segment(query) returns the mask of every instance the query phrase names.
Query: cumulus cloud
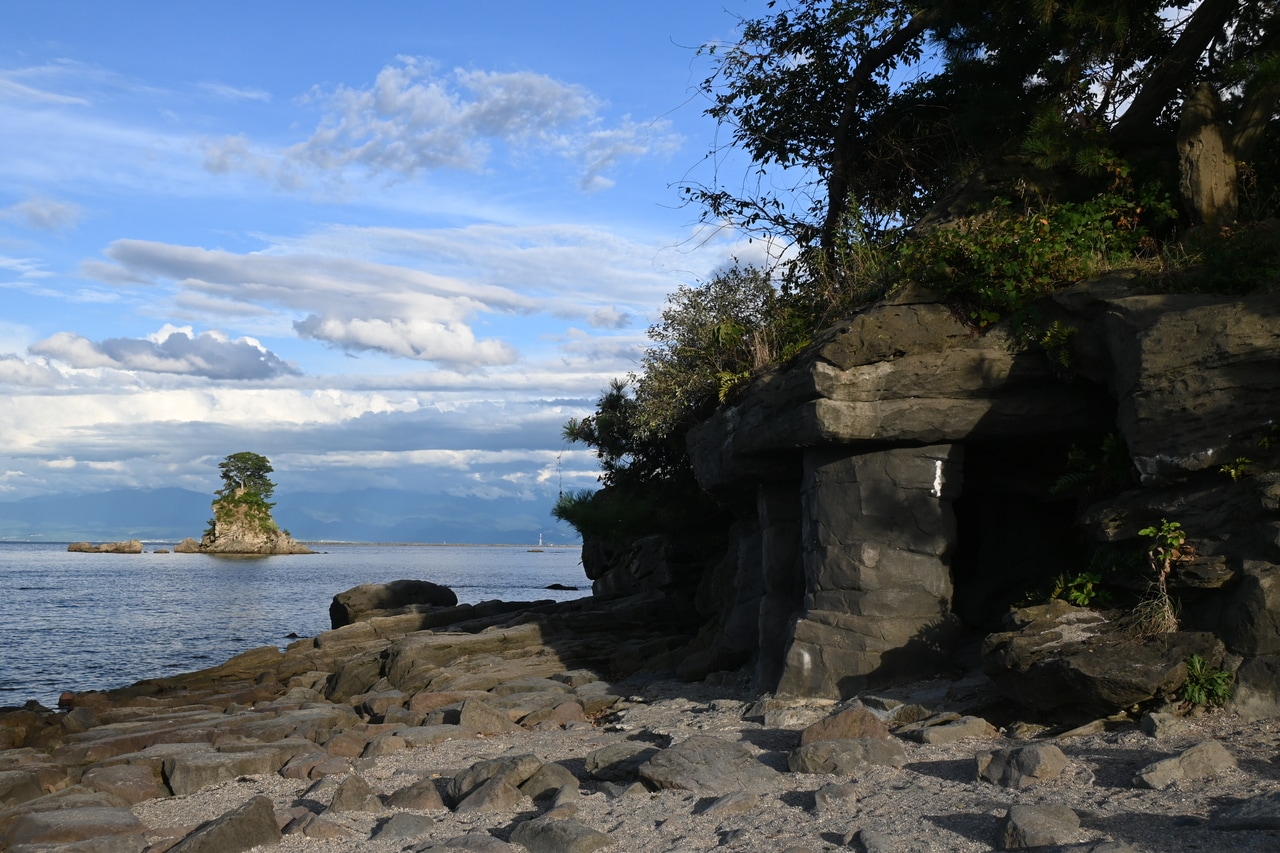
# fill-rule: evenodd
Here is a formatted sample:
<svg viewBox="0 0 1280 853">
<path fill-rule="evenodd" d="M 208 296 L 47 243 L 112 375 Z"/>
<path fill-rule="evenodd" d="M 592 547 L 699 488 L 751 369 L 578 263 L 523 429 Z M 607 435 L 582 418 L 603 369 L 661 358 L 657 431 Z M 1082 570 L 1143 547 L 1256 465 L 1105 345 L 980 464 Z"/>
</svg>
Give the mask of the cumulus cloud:
<svg viewBox="0 0 1280 853">
<path fill-rule="evenodd" d="M 46 364 L 26 361 L 15 354 L 0 354 L 0 385 L 20 386 L 34 388 L 46 388 L 55 386 L 63 377 L 58 371 Z"/>
<path fill-rule="evenodd" d="M 316 88 L 304 99 L 323 108 L 322 118 L 309 138 L 274 154 L 254 149 L 243 135 L 205 142 L 205 168 L 211 172 L 245 171 L 264 175 L 273 170 L 278 183 L 297 186 L 299 165 L 335 176 L 354 166 L 372 173 L 406 177 L 443 168 L 476 172 L 487 167 L 496 144 L 505 146 L 513 154 L 552 153 L 579 165 L 581 189 L 591 192 L 613 184 L 603 175 L 623 158 L 670 154 L 681 141 L 665 119 L 643 124 L 624 118 L 611 127 L 601 115 L 606 105 L 585 88 L 529 71 L 509 72 L 457 69 L 443 73 L 429 60 L 403 56 L 382 69 L 368 88 L 341 86 L 329 91 Z"/>
<path fill-rule="evenodd" d="M 453 364 L 458 366 L 511 364 L 516 360 L 517 354 L 509 344 L 498 340 L 477 341 L 469 326 L 455 322 L 438 322 L 428 319 L 409 320 L 357 318 L 353 319 L 323 318 L 311 315 L 304 320 L 295 323 L 294 328 L 301 337 L 321 340 L 342 348 L 357 350 L 376 350 L 400 357 Z"/>
<path fill-rule="evenodd" d="M 22 222 L 32 227 L 51 232 L 58 232 L 74 226 L 82 216 L 82 209 L 75 204 L 37 196 L 25 200 L 1 211 L 0 215 L 5 219 Z"/>
<path fill-rule="evenodd" d="M 76 369 L 110 368 L 131 371 L 199 376 L 211 379 L 256 380 L 299 374 L 297 369 L 248 336 L 232 341 L 220 332 L 210 331 L 194 334 L 191 327 L 174 327 L 166 324 L 160 331 L 144 339 L 128 338 L 113 338 L 95 342 L 69 332 L 61 332 L 31 346 L 29 350 L 32 354 L 54 359 Z"/>
</svg>

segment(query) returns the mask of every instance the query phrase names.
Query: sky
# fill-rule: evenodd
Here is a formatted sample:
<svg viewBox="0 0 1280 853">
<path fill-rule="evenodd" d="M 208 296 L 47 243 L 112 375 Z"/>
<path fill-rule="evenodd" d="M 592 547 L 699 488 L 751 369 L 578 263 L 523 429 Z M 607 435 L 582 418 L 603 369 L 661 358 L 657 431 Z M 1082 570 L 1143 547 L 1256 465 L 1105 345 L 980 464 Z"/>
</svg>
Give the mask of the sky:
<svg viewBox="0 0 1280 853">
<path fill-rule="evenodd" d="M 697 226 L 698 211 L 682 206 L 678 184 L 735 166 L 707 158 L 723 137 L 695 88 L 711 69 L 698 45 L 733 41 L 740 17 L 764 13 L 764 0 L 628 4 L 499 2 L 116 2 L 45 0 L 0 5 L 0 438 L 0 500 L 172 485 L 210 493 L 219 485 L 217 462 L 244 449 L 270 457 L 278 491 L 383 488 L 552 504 L 560 490 L 597 486 L 594 454 L 560 438 L 565 420 L 588 414 L 609 380 L 635 370 L 666 295 L 760 249 L 726 232 Z"/>
</svg>

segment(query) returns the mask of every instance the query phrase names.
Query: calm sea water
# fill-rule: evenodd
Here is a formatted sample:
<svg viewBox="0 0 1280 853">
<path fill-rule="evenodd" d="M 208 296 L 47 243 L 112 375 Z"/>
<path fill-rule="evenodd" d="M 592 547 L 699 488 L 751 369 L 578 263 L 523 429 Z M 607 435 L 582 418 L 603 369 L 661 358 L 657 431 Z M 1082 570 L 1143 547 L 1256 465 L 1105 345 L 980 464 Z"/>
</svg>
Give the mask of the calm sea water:
<svg viewBox="0 0 1280 853">
<path fill-rule="evenodd" d="M 333 596 L 361 583 L 411 579 L 428 580 L 453 588 L 462 604 L 491 600 L 571 599 L 590 594 L 590 583 L 582 572 L 579 548 L 554 547 L 533 553 L 527 546 L 324 545 L 327 553 L 249 558 L 218 557 L 199 554 L 154 554 L 152 549 L 170 545 L 150 544 L 142 555 L 68 553 L 65 543 L 0 544 L 0 586 L 5 602 L 0 626 L 0 706 L 19 705 L 33 698 L 52 708 L 62 690 L 112 689 L 142 679 L 206 668 L 251 648 L 292 643 L 289 633 L 308 638 L 330 628 L 328 608 Z M 555 583 L 582 588 L 579 592 L 545 590 Z"/>
</svg>

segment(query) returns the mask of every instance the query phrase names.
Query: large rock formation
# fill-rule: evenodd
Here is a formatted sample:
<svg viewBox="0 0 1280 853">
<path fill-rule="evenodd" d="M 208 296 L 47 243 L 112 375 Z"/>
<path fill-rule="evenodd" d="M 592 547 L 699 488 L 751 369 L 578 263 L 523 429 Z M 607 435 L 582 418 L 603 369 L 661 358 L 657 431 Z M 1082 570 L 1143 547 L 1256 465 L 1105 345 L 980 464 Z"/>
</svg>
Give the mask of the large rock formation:
<svg viewBox="0 0 1280 853">
<path fill-rule="evenodd" d="M 212 507 L 215 516 L 200 543 L 200 551 L 205 553 L 235 555 L 309 554 L 314 552 L 292 538 L 288 532 L 280 529 L 271 517 L 268 505 L 262 502 L 243 501 L 238 493 L 214 501 Z"/>
<path fill-rule="evenodd" d="M 1280 712 L 1280 616 L 1280 427 L 1280 296 L 1141 295 L 1120 275 L 1066 291 L 1041 305 L 1043 320 L 1071 330 L 1059 359 L 1017 344 L 1006 327 L 978 334 L 927 293 L 911 290 L 832 329 L 793 363 L 760 377 L 737 399 L 691 433 L 690 450 L 699 483 L 733 510 L 738 520 L 726 559 L 707 573 L 699 602 L 714 620 L 699 644 L 755 658 L 757 686 L 786 693 L 839 697 L 946 665 L 958 626 L 981 632 L 1001 630 L 1000 615 L 1047 581 L 1084 572 L 1101 546 L 1140 557 L 1147 546 L 1137 531 L 1165 518 L 1181 522 L 1188 535 L 1187 567 L 1175 585 L 1185 628 L 1215 633 L 1243 663 L 1239 685 L 1255 714 Z M 1064 474 L 1069 449 L 1093 450 L 1112 432 L 1121 436 L 1138 475 L 1117 493 L 1051 494 L 1051 485 Z M 614 586 L 607 574 L 597 573 L 597 587 Z"/>
</svg>

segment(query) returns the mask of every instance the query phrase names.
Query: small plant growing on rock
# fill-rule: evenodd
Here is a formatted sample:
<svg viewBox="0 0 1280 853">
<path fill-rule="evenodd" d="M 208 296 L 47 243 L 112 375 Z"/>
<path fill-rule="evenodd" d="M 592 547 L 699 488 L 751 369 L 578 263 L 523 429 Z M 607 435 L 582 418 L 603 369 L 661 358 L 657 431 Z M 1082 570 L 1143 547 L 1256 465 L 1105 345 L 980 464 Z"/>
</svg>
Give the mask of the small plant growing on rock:
<svg viewBox="0 0 1280 853">
<path fill-rule="evenodd" d="M 1109 593 L 1100 588 L 1103 578 L 1101 573 L 1085 571 L 1074 576 L 1062 575 L 1055 580 L 1052 598 L 1065 600 L 1078 607 L 1086 607 L 1105 603 L 1110 597 Z"/>
<path fill-rule="evenodd" d="M 1185 547 L 1186 535 L 1179 523 L 1162 519 L 1159 525 L 1145 528 L 1139 531 L 1139 535 L 1150 538 L 1154 541 L 1148 548 L 1148 558 L 1155 577 L 1148 594 L 1137 604 L 1128 619 L 1128 628 L 1130 635 L 1137 639 L 1143 639 L 1179 630 L 1177 608 L 1168 593 L 1167 580 L 1174 561 L 1181 558 Z"/>
<path fill-rule="evenodd" d="M 1198 655 L 1193 655 L 1186 660 L 1187 678 L 1181 688 L 1181 696 L 1185 702 L 1192 705 L 1220 707 L 1226 704 L 1233 692 L 1234 677 L 1231 673 L 1212 667 Z"/>
<path fill-rule="evenodd" d="M 1252 460 L 1246 457 L 1239 457 L 1232 462 L 1222 465 L 1219 470 L 1223 473 L 1228 474 L 1233 481 L 1237 481 L 1247 473 L 1252 464 Z"/>
</svg>

